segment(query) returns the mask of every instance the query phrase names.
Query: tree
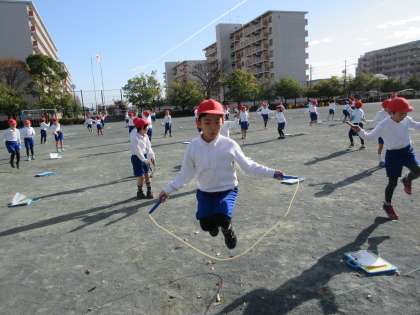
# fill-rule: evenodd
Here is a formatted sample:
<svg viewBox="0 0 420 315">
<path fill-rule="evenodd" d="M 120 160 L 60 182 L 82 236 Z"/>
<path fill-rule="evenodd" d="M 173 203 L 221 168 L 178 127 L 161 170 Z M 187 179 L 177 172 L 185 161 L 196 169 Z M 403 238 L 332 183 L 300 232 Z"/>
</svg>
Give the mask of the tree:
<svg viewBox="0 0 420 315">
<path fill-rule="evenodd" d="M 418 76 L 412 75 L 405 84 L 406 88 L 410 88 L 416 90 L 416 91 L 420 90 L 420 78 L 416 77 Z"/>
<path fill-rule="evenodd" d="M 169 103 L 177 108 L 182 108 L 182 110 L 191 109 L 195 106 L 204 98 L 204 94 L 198 82 L 192 80 L 180 81 L 174 80 L 169 87 L 167 96 Z"/>
<path fill-rule="evenodd" d="M 392 78 L 389 78 L 383 81 L 382 93 L 383 92 L 392 92 L 402 90 L 404 87 L 403 83 L 396 79 Z"/>
<path fill-rule="evenodd" d="M 200 63 L 195 65 L 192 71 L 192 75 L 196 77 L 199 81 L 201 85 L 207 99 L 211 98 L 211 97 L 214 92 L 220 85 L 221 72 L 219 66 L 215 67 L 207 63 Z"/>
<path fill-rule="evenodd" d="M 68 75 L 62 62 L 56 62 L 53 58 L 43 55 L 37 54 L 27 56 L 26 62 L 28 66 L 32 81 L 29 85 L 30 93 L 34 96 L 38 97 L 38 105 L 42 107 L 49 107 L 56 108 L 58 102 L 64 97 L 65 91 L 64 87 L 63 87 Z"/>
<path fill-rule="evenodd" d="M 8 87 L 4 85 L 0 84 L 0 113 L 3 113 L 9 116 L 14 116 L 18 114 L 21 109 L 23 109 L 25 103 L 24 102 L 23 98 L 15 91 Z"/>
<path fill-rule="evenodd" d="M 276 95 L 284 99 L 285 103 L 287 99 L 294 99 L 302 95 L 303 90 L 300 84 L 297 80 L 290 78 L 286 77 L 281 79 L 277 82 L 275 87 L 276 91 Z"/>
<path fill-rule="evenodd" d="M 226 94 L 228 99 L 231 99 L 238 103 L 238 105 L 243 101 L 250 100 L 254 100 L 258 92 L 258 87 L 256 79 L 253 73 L 245 70 L 237 69 L 228 75 L 224 80 L 224 84 L 228 89 Z"/>
<path fill-rule="evenodd" d="M 266 80 L 262 81 L 258 86 L 258 88 L 257 99 L 262 101 L 263 100 L 267 100 L 269 104 L 270 103 L 274 100 L 276 99 L 276 88 L 275 83 L 271 80 Z"/>
<path fill-rule="evenodd" d="M 361 73 L 352 80 L 349 85 L 350 87 L 350 92 L 357 93 L 365 93 L 370 90 L 371 84 L 372 84 L 373 76 L 372 74 L 365 73 Z"/>
<path fill-rule="evenodd" d="M 161 87 L 159 82 L 156 77 L 156 71 L 152 71 L 151 74 L 142 74 L 128 80 L 127 84 L 123 88 L 124 94 L 128 99 L 128 101 L 136 106 L 142 110 L 145 107 L 152 105 L 156 102 L 160 95 L 161 91 Z"/>
<path fill-rule="evenodd" d="M 0 61 L 0 83 L 2 83 L 8 87 L 17 91 L 23 92 L 29 83 L 30 79 L 30 74 L 29 76 L 28 68 L 25 62 L 13 59 L 4 59 Z"/>
<path fill-rule="evenodd" d="M 334 76 L 327 80 L 324 80 L 316 84 L 315 88 L 317 92 L 317 96 L 320 97 L 326 97 L 328 98 L 341 95 L 343 91 L 341 84 L 337 77 Z"/>
</svg>

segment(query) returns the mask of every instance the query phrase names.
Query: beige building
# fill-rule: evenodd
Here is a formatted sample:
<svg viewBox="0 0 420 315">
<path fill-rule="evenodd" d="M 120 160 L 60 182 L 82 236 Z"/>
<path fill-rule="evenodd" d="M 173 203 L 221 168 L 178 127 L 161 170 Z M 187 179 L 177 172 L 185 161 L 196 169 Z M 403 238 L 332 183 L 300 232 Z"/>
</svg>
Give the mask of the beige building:
<svg viewBox="0 0 420 315">
<path fill-rule="evenodd" d="M 171 84 L 174 80 L 181 81 L 193 80 L 197 81 L 198 79 L 193 75 L 194 67 L 197 65 L 206 63 L 206 60 L 186 60 L 179 62 L 165 62 L 165 71 L 164 75 L 165 79 L 165 86 L 167 90 Z"/>
<path fill-rule="evenodd" d="M 388 77 L 391 77 L 403 81 L 407 81 L 412 76 L 420 77 L 420 40 L 411 42 L 378 50 L 368 52 L 359 58 L 356 70 L 356 75 L 364 72 L 374 74 L 382 74 Z"/>
<path fill-rule="evenodd" d="M 0 59 L 16 59 L 24 61 L 30 54 L 42 54 L 50 57 L 59 62 L 58 51 L 48 31 L 32 1 L 16 1 L 0 0 Z M 65 64 L 64 66 L 68 74 L 68 78 L 63 87 L 68 91 L 72 91 L 71 84 L 71 76 Z"/>
</svg>

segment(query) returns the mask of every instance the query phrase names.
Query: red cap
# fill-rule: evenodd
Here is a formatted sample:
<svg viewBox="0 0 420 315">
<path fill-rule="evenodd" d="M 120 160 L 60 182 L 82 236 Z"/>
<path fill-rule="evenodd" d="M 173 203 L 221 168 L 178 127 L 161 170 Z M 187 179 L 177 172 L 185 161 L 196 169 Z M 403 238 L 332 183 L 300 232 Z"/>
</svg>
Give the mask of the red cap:
<svg viewBox="0 0 420 315">
<path fill-rule="evenodd" d="M 220 103 L 213 99 L 206 99 L 199 104 L 197 112 L 197 115 L 206 114 L 220 115 L 224 115 L 224 109 L 222 105 Z"/>
<path fill-rule="evenodd" d="M 390 102 L 391 102 L 391 99 L 385 99 L 382 103 L 382 107 L 385 108 L 387 108 L 388 107 Z"/>
<path fill-rule="evenodd" d="M 17 124 L 15 119 L 9 119 L 8 122 L 9 125 L 16 126 L 16 124 Z"/>
<path fill-rule="evenodd" d="M 52 121 L 56 122 L 54 121 L 57 121 L 57 119 L 58 118 L 54 117 L 53 116 Z"/>
<path fill-rule="evenodd" d="M 315 99 L 311 99 L 310 101 L 313 105 L 317 105 L 318 104 L 317 99 L 313 98 Z"/>
<path fill-rule="evenodd" d="M 41 117 L 41 121 L 44 122 L 47 120 L 43 117 L 42 119 Z"/>
<path fill-rule="evenodd" d="M 147 111 L 144 111 L 143 114 L 143 115 L 147 117 L 151 114 Z"/>
<path fill-rule="evenodd" d="M 280 104 L 276 106 L 277 109 L 281 109 L 282 112 L 284 110 L 284 106 L 281 104 Z"/>
<path fill-rule="evenodd" d="M 395 97 L 390 101 L 388 105 L 387 105 L 390 112 L 396 112 L 407 113 L 412 111 L 414 109 L 413 108 L 408 101 L 408 100 L 402 97 Z"/>
<path fill-rule="evenodd" d="M 137 119 L 133 119 L 135 120 L 133 121 L 136 128 L 141 129 L 148 125 L 149 124 L 148 121 L 142 118 L 135 118 Z"/>
<path fill-rule="evenodd" d="M 27 120 L 24 121 L 25 126 L 27 124 L 31 125 L 31 121 L 27 119 Z"/>
<path fill-rule="evenodd" d="M 355 107 L 357 108 L 361 108 L 363 105 L 362 101 L 361 100 L 357 100 L 355 103 Z"/>
</svg>

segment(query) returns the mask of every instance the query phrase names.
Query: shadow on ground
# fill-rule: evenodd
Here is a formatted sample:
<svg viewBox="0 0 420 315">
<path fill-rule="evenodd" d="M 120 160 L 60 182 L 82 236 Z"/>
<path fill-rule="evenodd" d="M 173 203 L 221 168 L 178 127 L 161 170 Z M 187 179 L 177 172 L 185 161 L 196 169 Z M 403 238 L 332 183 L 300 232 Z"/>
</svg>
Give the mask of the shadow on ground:
<svg viewBox="0 0 420 315">
<path fill-rule="evenodd" d="M 334 293 L 328 286 L 328 282 L 334 277 L 342 273 L 352 272 L 351 270 L 342 260 L 344 253 L 354 251 L 360 250 L 362 245 L 368 240 L 369 249 L 373 251 L 377 251 L 378 245 L 387 239 L 387 237 L 378 237 L 367 239 L 374 230 L 382 224 L 388 222 L 388 219 L 377 217 L 373 223 L 363 230 L 360 233 L 353 242 L 347 244 L 323 256 L 311 267 L 303 272 L 297 277 L 290 279 L 274 290 L 265 289 L 265 288 L 256 289 L 238 298 L 218 313 L 225 314 L 232 312 L 236 309 L 241 307 L 245 308 L 242 314 L 247 315 L 263 314 L 268 315 L 272 315 L 287 314 L 299 306 L 310 300 L 317 299 L 324 314 L 336 314 L 338 311 L 338 307 Z"/>
<path fill-rule="evenodd" d="M 155 203 L 157 200 L 151 200 L 116 210 L 97 213 L 96 212 L 115 207 L 137 200 L 134 197 L 129 199 L 120 201 L 107 205 L 96 207 L 89 209 L 70 213 L 43 220 L 26 225 L 13 228 L 0 232 L 0 237 L 16 234 L 23 232 L 41 228 L 73 220 L 80 220 L 85 223 L 69 232 L 74 232 L 93 224 L 106 219 L 114 215 L 124 213 L 124 216 L 108 223 L 105 225 L 107 226 L 127 218 L 137 213 L 141 208 L 149 206 Z M 197 192 L 195 190 L 172 195 L 171 199 L 179 198 Z"/>
<path fill-rule="evenodd" d="M 312 160 L 305 162 L 304 165 L 311 165 L 324 161 L 339 157 L 346 154 L 354 152 L 351 150 L 349 150 L 345 149 L 347 150 L 343 150 L 335 152 L 334 152 L 326 156 L 318 158 L 315 158 Z"/>
<path fill-rule="evenodd" d="M 247 143 L 241 146 L 243 147 L 252 146 L 260 144 L 268 143 L 278 141 L 283 140 L 283 141 L 289 138 L 291 138 L 306 135 L 305 133 L 297 133 L 295 134 L 286 134 L 286 135 L 285 139 L 281 139 L 275 138 L 263 141 L 256 142 L 252 143 Z"/>
</svg>

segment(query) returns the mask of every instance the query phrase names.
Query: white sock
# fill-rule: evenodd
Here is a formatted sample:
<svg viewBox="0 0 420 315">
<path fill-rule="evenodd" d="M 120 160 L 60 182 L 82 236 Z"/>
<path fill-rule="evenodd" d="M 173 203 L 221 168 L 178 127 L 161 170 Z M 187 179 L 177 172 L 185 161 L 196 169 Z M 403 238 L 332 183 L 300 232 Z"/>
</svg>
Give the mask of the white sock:
<svg viewBox="0 0 420 315">
<path fill-rule="evenodd" d="M 378 159 L 381 163 L 382 160 L 382 158 L 381 154 L 378 154 Z"/>
</svg>

